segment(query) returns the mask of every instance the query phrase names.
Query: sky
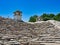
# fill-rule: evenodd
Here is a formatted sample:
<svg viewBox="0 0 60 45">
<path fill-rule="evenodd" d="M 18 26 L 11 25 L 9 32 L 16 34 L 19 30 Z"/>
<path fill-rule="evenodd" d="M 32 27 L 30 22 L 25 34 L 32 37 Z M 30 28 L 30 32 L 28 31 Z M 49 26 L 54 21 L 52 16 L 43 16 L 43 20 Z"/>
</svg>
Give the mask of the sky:
<svg viewBox="0 0 60 45">
<path fill-rule="evenodd" d="M 0 16 L 5 17 L 7 18 L 9 15 L 9 18 L 14 18 L 13 16 L 14 14 L 12 13 L 16 11 L 17 10 L 23 11 L 22 12 L 22 20 L 24 21 L 28 21 L 30 17 L 30 16 L 37 15 L 39 16 L 43 14 L 44 13 L 49 13 L 47 14 L 51 13 L 55 14 L 60 13 L 60 0 L 0 0 Z"/>
</svg>

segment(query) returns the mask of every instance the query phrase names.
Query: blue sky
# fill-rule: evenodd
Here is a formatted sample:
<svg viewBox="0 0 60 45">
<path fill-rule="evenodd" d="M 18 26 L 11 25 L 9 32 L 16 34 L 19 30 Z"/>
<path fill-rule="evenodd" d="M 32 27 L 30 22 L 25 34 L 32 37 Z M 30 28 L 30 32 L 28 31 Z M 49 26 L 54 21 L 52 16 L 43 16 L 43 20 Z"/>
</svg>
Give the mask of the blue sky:
<svg viewBox="0 0 60 45">
<path fill-rule="evenodd" d="M 22 20 L 27 21 L 29 20 L 30 16 L 37 14 L 39 16 L 44 13 L 52 13 L 56 14 L 60 12 L 60 0 L 0 0 L 0 16 L 4 17 L 8 17 L 9 16 L 11 18 L 13 18 L 13 12 L 17 10 L 21 10 L 23 12 L 22 15 Z"/>
</svg>

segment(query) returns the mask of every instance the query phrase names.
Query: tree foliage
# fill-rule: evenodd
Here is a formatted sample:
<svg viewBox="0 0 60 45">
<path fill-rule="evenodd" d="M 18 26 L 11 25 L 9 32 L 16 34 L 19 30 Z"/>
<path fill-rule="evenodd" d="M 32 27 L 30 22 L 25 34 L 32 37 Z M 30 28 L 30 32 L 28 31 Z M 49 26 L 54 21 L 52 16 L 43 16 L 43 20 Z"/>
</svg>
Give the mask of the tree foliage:
<svg viewBox="0 0 60 45">
<path fill-rule="evenodd" d="M 48 14 L 43 13 L 45 14 L 41 15 L 42 20 L 46 21 L 50 19 Z"/>
<path fill-rule="evenodd" d="M 39 16 L 35 15 L 33 16 L 31 16 L 29 20 L 29 22 L 36 22 L 36 18 Z"/>
<path fill-rule="evenodd" d="M 48 14 L 44 13 L 39 17 L 41 17 L 43 21 L 52 20 L 60 21 L 60 13 L 56 14 L 58 15 L 52 14 Z M 39 16 L 35 15 L 33 16 L 31 16 L 29 20 L 29 22 L 36 22 L 36 18 Z"/>
<path fill-rule="evenodd" d="M 54 17 L 54 20 L 60 21 L 60 13 L 58 14 Z"/>
<path fill-rule="evenodd" d="M 53 14 L 45 14 L 45 13 L 42 15 L 41 16 L 43 20 L 43 21 L 52 20 L 53 20 L 55 15 Z"/>
</svg>

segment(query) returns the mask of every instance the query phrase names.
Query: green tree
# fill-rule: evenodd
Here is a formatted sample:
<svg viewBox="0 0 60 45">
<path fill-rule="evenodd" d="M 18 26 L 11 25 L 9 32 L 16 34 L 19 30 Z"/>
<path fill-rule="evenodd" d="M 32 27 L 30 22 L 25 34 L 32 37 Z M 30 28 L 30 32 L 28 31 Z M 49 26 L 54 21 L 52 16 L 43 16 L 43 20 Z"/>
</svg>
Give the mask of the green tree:
<svg viewBox="0 0 60 45">
<path fill-rule="evenodd" d="M 48 14 L 44 13 L 45 14 L 41 15 L 42 20 L 45 21 L 49 20 L 50 19 Z"/>
<path fill-rule="evenodd" d="M 51 20 L 53 20 L 55 15 L 53 14 L 49 14 L 50 21 Z"/>
<path fill-rule="evenodd" d="M 36 22 L 36 18 L 39 16 L 35 15 L 33 16 L 31 16 L 29 20 L 29 22 Z"/>
<path fill-rule="evenodd" d="M 51 20 L 55 20 L 60 21 L 60 13 L 56 14 L 58 15 L 53 14 L 49 14 L 43 13 L 44 14 L 40 16 L 43 21 Z M 36 18 L 39 16 L 35 15 L 33 16 L 31 16 L 29 20 L 29 22 L 36 22 Z"/>
<path fill-rule="evenodd" d="M 60 21 L 60 13 L 58 13 L 54 18 L 54 20 Z"/>
</svg>

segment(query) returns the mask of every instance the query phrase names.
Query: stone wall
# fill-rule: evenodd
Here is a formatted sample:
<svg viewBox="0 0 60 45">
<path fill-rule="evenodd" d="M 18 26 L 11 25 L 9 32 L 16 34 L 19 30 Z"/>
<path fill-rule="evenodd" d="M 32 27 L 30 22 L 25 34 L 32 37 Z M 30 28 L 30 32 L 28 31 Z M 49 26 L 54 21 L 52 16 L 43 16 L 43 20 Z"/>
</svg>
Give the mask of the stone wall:
<svg viewBox="0 0 60 45">
<path fill-rule="evenodd" d="M 16 41 L 16 43 L 19 43 L 20 42 L 21 45 L 45 45 L 40 43 L 60 43 L 60 29 L 57 28 L 54 24 L 48 21 L 45 21 L 41 23 L 33 23 L 33 24 L 32 23 L 27 23 L 27 22 L 20 22 L 20 21 L 16 22 L 13 19 L 4 18 L 0 17 L 0 40 L 1 42 L 5 42 L 3 44 L 7 44 L 8 43 L 9 44 L 10 41 L 12 42 L 12 41 Z M 13 40 L 11 41 L 11 40 Z"/>
</svg>

